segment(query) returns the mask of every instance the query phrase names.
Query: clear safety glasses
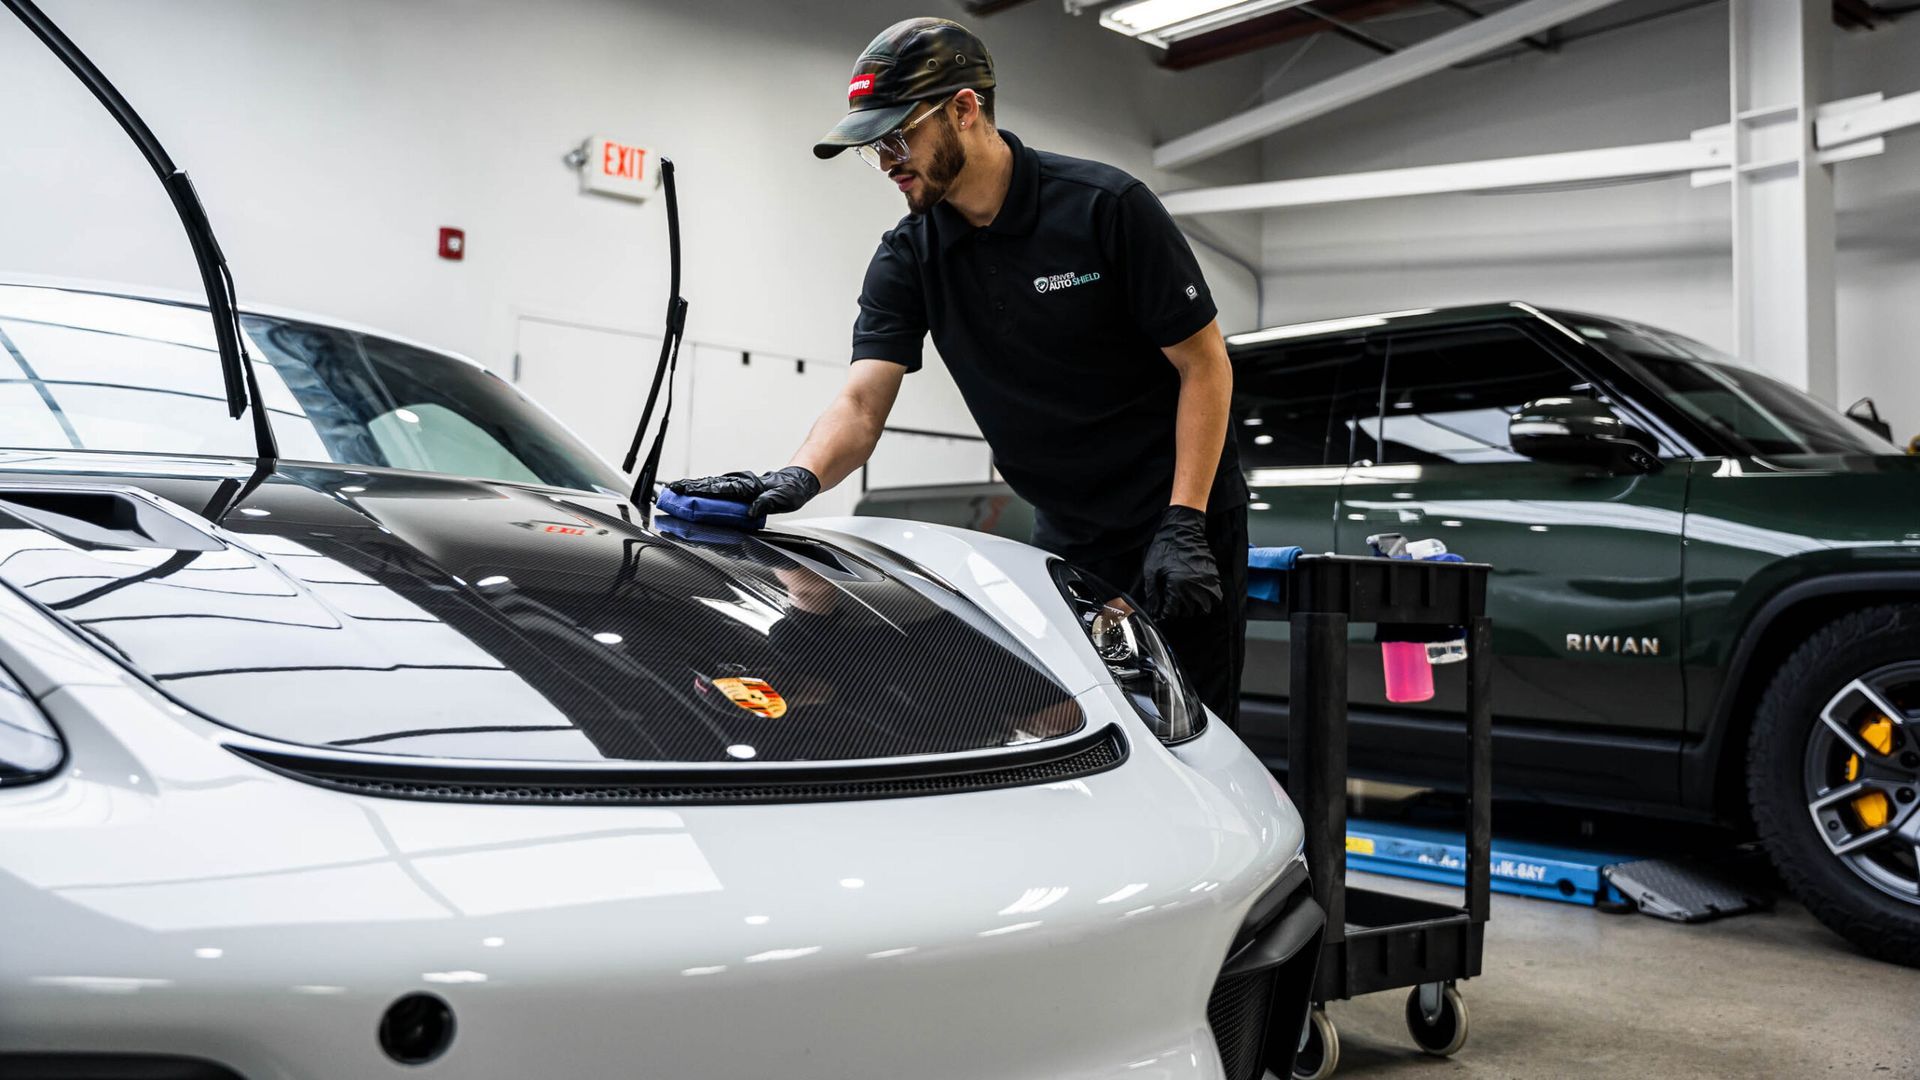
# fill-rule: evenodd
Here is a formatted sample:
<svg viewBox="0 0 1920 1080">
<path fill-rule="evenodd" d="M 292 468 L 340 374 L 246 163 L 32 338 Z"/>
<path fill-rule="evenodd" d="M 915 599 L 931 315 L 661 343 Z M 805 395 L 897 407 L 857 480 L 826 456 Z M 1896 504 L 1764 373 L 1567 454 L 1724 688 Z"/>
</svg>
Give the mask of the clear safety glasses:
<svg viewBox="0 0 1920 1080">
<path fill-rule="evenodd" d="M 943 111 L 946 104 L 953 100 L 954 95 L 944 100 L 935 108 L 874 141 L 854 149 L 860 159 L 878 171 L 887 172 L 891 166 L 886 163 L 889 158 L 895 166 L 908 160 L 910 156 L 908 133 L 927 119 Z"/>
</svg>

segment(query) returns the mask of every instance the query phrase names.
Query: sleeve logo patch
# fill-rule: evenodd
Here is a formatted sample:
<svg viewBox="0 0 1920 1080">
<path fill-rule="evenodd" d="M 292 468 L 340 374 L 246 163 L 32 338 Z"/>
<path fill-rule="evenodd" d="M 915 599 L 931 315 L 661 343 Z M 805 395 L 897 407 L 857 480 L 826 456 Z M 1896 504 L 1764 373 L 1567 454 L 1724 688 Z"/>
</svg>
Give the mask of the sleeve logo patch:
<svg viewBox="0 0 1920 1080">
<path fill-rule="evenodd" d="M 1045 275 L 1035 278 L 1033 284 L 1037 293 L 1057 292 L 1075 286 L 1099 281 L 1102 275 L 1097 272 L 1083 274 L 1067 273 Z"/>
<path fill-rule="evenodd" d="M 1198 291 L 1195 285 L 1188 284 L 1185 290 L 1185 294 L 1189 301 L 1197 300 Z"/>
<path fill-rule="evenodd" d="M 853 75 L 848 88 L 848 100 L 869 95 L 874 92 L 877 74 L 873 73 L 865 73 Z"/>
<path fill-rule="evenodd" d="M 740 708 L 766 718 L 777 719 L 786 714 L 788 706 L 783 698 L 764 680 L 744 677 L 725 677 L 712 680 L 712 685 Z"/>
</svg>

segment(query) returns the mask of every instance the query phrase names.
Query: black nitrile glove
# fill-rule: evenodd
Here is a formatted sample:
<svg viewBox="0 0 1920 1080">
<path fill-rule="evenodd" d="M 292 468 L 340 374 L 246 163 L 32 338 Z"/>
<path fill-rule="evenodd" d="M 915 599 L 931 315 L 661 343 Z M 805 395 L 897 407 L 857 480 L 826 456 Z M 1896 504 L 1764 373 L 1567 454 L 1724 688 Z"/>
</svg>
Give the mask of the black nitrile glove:
<svg viewBox="0 0 1920 1080">
<path fill-rule="evenodd" d="M 743 470 L 715 476 L 680 479 L 666 485 L 677 494 L 699 496 L 749 504 L 749 514 L 756 517 L 763 514 L 790 512 L 799 508 L 820 492 L 819 480 L 810 470 L 798 465 L 759 475 Z"/>
<path fill-rule="evenodd" d="M 748 513 L 754 516 L 763 514 L 788 513 L 798 509 L 820 492 L 820 482 L 817 476 L 805 467 L 794 465 L 764 474 L 759 478 L 763 490 L 752 502 Z"/>
<path fill-rule="evenodd" d="M 758 475 L 746 471 L 737 471 L 720 475 L 696 478 L 685 478 L 669 482 L 666 486 L 674 492 L 681 495 L 713 498 L 733 502 L 748 503 L 757 497 L 764 488 Z"/>
<path fill-rule="evenodd" d="M 1150 616 L 1156 619 L 1197 616 L 1212 610 L 1224 598 L 1218 570 L 1207 540 L 1205 513 L 1190 507 L 1175 505 L 1167 508 L 1156 535 L 1147 549 L 1142 572 L 1143 598 Z"/>
</svg>

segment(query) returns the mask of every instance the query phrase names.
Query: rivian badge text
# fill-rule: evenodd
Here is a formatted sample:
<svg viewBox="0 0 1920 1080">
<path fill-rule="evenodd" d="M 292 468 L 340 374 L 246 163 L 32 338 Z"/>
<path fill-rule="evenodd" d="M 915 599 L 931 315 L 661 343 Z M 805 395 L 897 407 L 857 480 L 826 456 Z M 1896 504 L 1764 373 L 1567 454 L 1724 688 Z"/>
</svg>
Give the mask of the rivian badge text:
<svg viewBox="0 0 1920 1080">
<path fill-rule="evenodd" d="M 776 719 L 787 713 L 787 703 L 765 680 L 742 677 L 725 677 L 712 680 L 714 687 L 722 691 L 730 700 L 743 709 L 764 717 Z"/>
<path fill-rule="evenodd" d="M 1656 637 L 1638 637 L 1615 635 L 1593 635 L 1568 633 L 1565 638 L 1567 652 L 1617 653 L 1629 655 L 1658 656 L 1660 651 L 1660 639 Z"/>
</svg>

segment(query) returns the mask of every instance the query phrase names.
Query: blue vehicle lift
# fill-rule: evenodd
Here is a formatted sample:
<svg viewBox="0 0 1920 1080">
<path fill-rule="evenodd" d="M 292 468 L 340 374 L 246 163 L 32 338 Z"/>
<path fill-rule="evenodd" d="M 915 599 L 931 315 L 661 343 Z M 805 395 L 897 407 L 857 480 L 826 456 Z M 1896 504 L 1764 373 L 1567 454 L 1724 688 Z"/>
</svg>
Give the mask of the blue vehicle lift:
<svg viewBox="0 0 1920 1080">
<path fill-rule="evenodd" d="M 1606 867 L 1631 861 L 1633 857 L 1493 838 L 1489 858 L 1489 881 L 1492 891 L 1591 906 L 1624 903 L 1627 898 L 1607 880 Z M 1459 886 L 1466 881 L 1467 850 L 1463 834 L 1442 829 L 1353 818 L 1347 824 L 1345 849 L 1348 869 Z"/>
</svg>

